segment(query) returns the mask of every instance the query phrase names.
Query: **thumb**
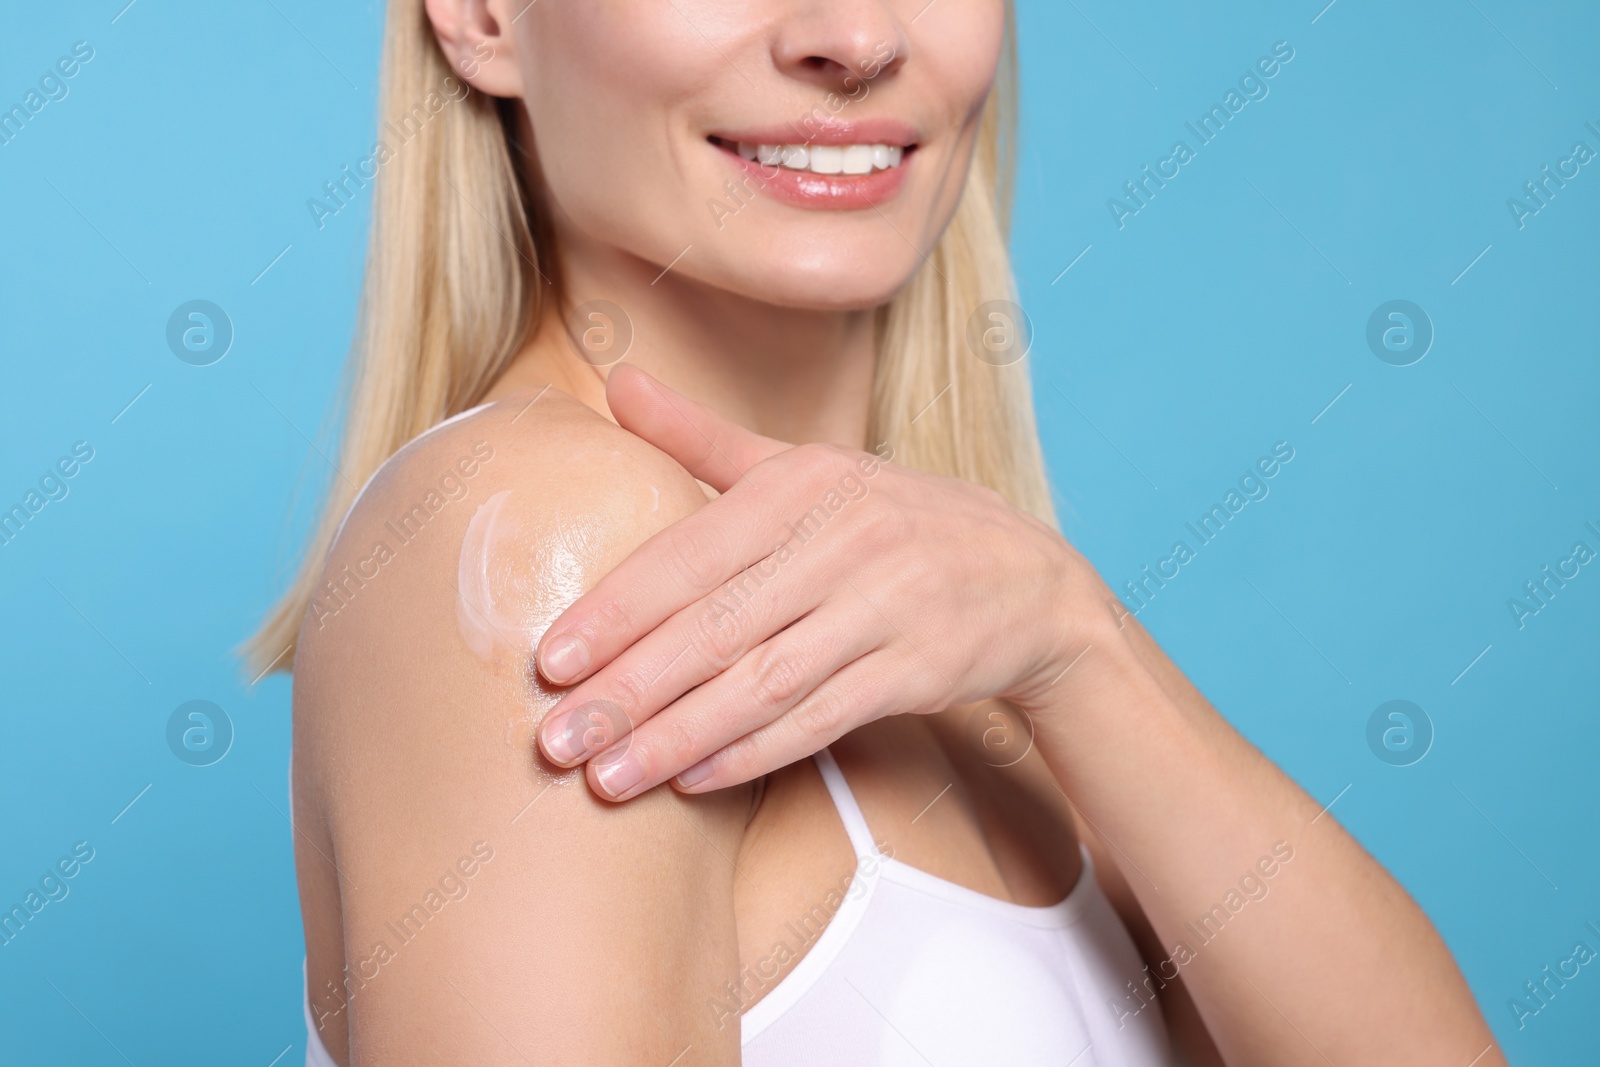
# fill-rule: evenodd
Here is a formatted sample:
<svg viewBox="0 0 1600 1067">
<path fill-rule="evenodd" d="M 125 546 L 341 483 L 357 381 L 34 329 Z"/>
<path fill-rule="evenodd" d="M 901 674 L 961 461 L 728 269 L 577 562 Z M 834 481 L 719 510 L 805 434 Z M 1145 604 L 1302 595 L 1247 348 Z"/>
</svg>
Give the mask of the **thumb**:
<svg viewBox="0 0 1600 1067">
<path fill-rule="evenodd" d="M 743 428 L 706 405 L 693 401 L 667 386 L 637 366 L 626 362 L 615 365 L 606 379 L 606 398 L 613 416 L 622 427 L 668 454 L 696 478 L 721 493 L 727 492 L 752 466 L 793 446 L 788 443 L 765 437 Z"/>
</svg>

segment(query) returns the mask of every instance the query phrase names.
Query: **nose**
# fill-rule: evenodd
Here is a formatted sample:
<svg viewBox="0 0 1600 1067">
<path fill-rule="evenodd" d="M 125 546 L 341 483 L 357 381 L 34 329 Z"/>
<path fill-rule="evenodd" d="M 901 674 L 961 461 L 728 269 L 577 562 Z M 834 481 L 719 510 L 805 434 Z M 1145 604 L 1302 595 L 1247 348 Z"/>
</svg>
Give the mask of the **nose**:
<svg viewBox="0 0 1600 1067">
<path fill-rule="evenodd" d="M 907 61 L 909 43 L 905 25 L 886 0 L 801 0 L 789 16 L 779 23 L 772 47 L 772 59 L 778 71 L 830 90 L 855 91 L 855 85 L 893 74 Z"/>
</svg>

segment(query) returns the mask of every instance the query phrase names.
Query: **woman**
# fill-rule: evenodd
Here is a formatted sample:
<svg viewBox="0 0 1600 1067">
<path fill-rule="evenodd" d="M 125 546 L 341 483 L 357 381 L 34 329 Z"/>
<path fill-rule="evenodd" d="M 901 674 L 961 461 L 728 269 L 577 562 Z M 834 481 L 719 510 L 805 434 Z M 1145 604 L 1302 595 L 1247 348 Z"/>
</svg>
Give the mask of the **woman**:
<svg viewBox="0 0 1600 1067">
<path fill-rule="evenodd" d="M 1010 9 L 1000 0 L 614 0 L 603 4 L 478 0 L 393 0 L 385 56 L 385 110 L 359 369 L 332 501 L 299 580 L 254 642 L 257 660 L 295 666 L 294 798 L 313 1063 L 856 1064 L 1503 1063 L 1448 952 L 1414 903 L 1319 805 L 1218 717 L 1054 528 L 1020 355 L 1002 301 L 1012 292 L 1002 241 L 1012 68 Z"/>
</svg>

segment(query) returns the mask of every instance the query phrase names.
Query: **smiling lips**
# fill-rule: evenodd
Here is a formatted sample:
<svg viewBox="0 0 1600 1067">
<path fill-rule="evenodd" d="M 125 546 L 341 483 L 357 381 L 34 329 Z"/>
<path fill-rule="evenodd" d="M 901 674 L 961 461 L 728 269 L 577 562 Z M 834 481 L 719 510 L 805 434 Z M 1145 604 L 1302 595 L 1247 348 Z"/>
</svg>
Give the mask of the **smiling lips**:
<svg viewBox="0 0 1600 1067">
<path fill-rule="evenodd" d="M 796 207 L 826 210 L 856 210 L 877 206 L 894 195 L 903 184 L 916 145 L 910 132 L 897 126 L 866 124 L 856 127 L 832 127 L 805 142 L 784 142 L 764 131 L 737 137 L 712 136 L 708 140 L 744 172 L 743 186 L 774 196 Z"/>
</svg>

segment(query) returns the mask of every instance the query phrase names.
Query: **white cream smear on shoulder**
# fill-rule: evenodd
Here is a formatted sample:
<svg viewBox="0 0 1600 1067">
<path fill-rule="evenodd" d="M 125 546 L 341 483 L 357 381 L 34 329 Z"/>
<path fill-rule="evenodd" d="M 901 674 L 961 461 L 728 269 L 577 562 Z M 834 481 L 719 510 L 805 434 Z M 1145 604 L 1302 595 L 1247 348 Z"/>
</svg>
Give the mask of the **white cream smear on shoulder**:
<svg viewBox="0 0 1600 1067">
<path fill-rule="evenodd" d="M 500 490 L 475 509 L 464 535 L 458 560 L 456 613 L 459 633 L 473 654 L 488 662 L 503 655 L 528 658 L 542 635 L 560 613 L 583 593 L 584 566 L 570 543 L 572 535 L 557 518 L 553 538 L 545 521 L 531 521 L 512 503 L 512 490 Z M 504 742 L 511 747 L 523 723 L 533 730 L 557 697 L 530 684 L 524 686 L 524 716 L 508 718 Z M 535 766 L 537 777 L 552 783 L 579 779 L 583 772 L 553 770 Z"/>
<path fill-rule="evenodd" d="M 585 566 L 571 544 L 574 535 L 555 516 L 553 538 L 544 523 L 529 523 L 511 504 L 512 490 L 503 490 L 490 496 L 474 513 L 465 532 L 458 561 L 457 586 L 457 621 L 462 638 L 476 655 L 490 660 L 501 648 L 524 654 L 532 651 L 538 639 L 559 614 L 583 593 Z"/>
<path fill-rule="evenodd" d="M 491 547 L 494 543 L 499 519 L 511 494 L 509 489 L 494 494 L 474 511 L 464 537 L 458 561 L 457 588 L 457 619 L 460 632 L 468 647 L 481 658 L 491 659 L 498 641 L 511 643 L 505 631 L 512 623 L 499 610 L 490 575 Z"/>
</svg>

